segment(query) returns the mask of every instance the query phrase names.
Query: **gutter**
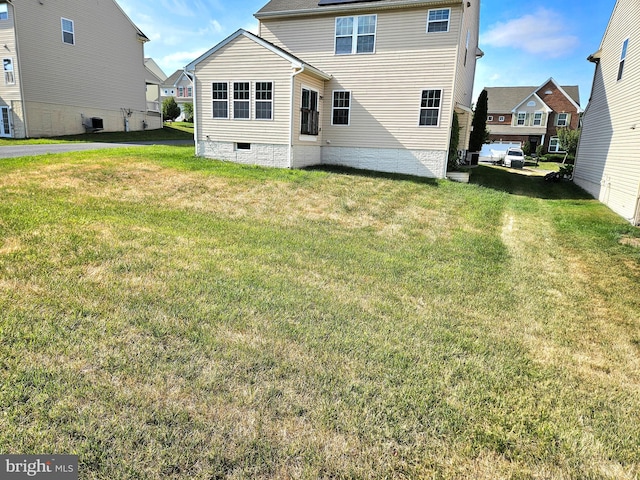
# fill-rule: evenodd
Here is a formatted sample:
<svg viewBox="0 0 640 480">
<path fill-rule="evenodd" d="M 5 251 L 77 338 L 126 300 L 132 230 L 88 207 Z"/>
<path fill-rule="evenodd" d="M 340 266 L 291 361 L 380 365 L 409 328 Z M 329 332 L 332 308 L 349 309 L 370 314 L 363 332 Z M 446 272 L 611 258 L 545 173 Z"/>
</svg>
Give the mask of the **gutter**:
<svg viewBox="0 0 640 480">
<path fill-rule="evenodd" d="M 379 5 L 373 2 L 351 3 L 340 5 L 327 6 L 295 10 L 286 10 L 271 12 L 258 12 L 253 16 L 258 19 L 309 15 L 313 14 L 320 15 L 336 13 L 348 11 L 372 11 L 389 10 L 408 7 L 423 7 L 428 6 L 432 7 L 462 4 L 462 1 L 448 1 L 444 0 L 436 1 L 421 0 L 423 1 L 401 0 L 401 1 Z"/>
<path fill-rule="evenodd" d="M 195 155 L 198 156 L 198 127 L 197 104 L 197 95 L 195 67 L 193 71 L 188 71 L 185 66 L 184 72 L 187 74 L 191 73 L 192 77 L 193 85 L 192 99 L 193 111 L 194 137 L 194 143 Z"/>
<path fill-rule="evenodd" d="M 292 154 L 293 144 L 294 114 L 295 84 L 295 77 L 301 73 L 305 72 L 305 64 L 301 64 L 291 75 L 291 84 L 290 107 L 290 120 L 289 133 L 288 152 L 289 168 L 292 168 Z"/>
</svg>

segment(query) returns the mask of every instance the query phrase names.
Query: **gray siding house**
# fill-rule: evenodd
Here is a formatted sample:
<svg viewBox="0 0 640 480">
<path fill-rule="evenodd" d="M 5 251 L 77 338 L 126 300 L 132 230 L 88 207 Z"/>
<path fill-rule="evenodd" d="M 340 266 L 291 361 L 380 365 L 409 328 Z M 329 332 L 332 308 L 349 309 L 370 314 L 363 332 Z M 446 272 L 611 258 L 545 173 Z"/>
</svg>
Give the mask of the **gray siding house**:
<svg viewBox="0 0 640 480">
<path fill-rule="evenodd" d="M 0 38 L 4 75 L 0 83 L 0 136 L 17 138 L 50 136 L 83 133 L 87 129 L 99 128 L 106 131 L 139 130 L 145 128 L 162 128 L 160 112 L 147 110 L 146 83 L 152 84 L 144 60 L 144 43 L 149 40 L 131 21 L 114 0 L 96 0 L 88 1 L 66 0 L 45 1 L 29 0 L 7 1 L 0 0 Z"/>
<path fill-rule="evenodd" d="M 595 64 L 595 70 L 591 96 L 583 117 L 583 126 L 576 158 L 574 182 L 633 224 L 640 225 L 640 163 L 637 156 L 640 151 L 640 21 L 640 3 L 635 0 L 617 0 L 599 50 L 588 58 Z"/>
</svg>

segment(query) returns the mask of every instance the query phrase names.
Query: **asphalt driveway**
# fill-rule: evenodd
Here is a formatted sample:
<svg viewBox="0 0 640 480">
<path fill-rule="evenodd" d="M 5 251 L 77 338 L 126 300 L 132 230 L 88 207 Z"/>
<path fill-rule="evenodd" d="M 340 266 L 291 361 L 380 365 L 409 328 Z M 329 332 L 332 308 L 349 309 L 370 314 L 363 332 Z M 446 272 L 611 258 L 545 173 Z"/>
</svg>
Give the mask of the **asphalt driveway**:
<svg viewBox="0 0 640 480">
<path fill-rule="evenodd" d="M 193 145 L 193 140 L 169 140 L 165 141 L 150 141 L 119 143 L 102 143 L 98 142 L 84 143 L 43 144 L 31 145 L 0 146 L 0 158 L 5 158 L 43 155 L 51 153 L 63 153 L 67 152 L 129 147 L 136 146 L 161 145 Z"/>
</svg>

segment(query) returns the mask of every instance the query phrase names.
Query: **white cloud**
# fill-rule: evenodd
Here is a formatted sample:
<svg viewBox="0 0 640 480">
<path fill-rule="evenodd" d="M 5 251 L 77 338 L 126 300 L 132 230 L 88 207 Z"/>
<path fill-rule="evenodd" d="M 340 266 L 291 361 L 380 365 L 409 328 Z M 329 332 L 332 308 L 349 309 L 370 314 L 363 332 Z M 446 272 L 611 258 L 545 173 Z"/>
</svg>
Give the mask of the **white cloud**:
<svg viewBox="0 0 640 480">
<path fill-rule="evenodd" d="M 560 57 L 573 51 L 579 44 L 578 37 L 568 32 L 566 24 L 558 13 L 548 9 L 540 9 L 534 14 L 530 14 L 505 22 L 500 22 L 493 25 L 481 36 L 481 45 L 487 45 L 495 47 L 510 47 L 523 50 L 527 53 L 555 58 Z"/>
</svg>

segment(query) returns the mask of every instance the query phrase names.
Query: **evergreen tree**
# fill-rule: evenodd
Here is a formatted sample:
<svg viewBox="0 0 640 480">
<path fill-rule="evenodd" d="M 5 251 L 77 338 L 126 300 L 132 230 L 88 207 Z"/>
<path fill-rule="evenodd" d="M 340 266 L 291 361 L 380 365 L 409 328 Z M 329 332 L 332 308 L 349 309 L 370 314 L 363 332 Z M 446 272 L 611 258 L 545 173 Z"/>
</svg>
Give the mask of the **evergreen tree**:
<svg viewBox="0 0 640 480">
<path fill-rule="evenodd" d="M 480 94 L 477 101 L 472 122 L 472 130 L 470 134 L 469 145 L 469 151 L 474 152 L 479 152 L 488 138 L 488 133 L 486 130 L 486 126 L 488 106 L 488 100 L 487 91 L 483 90 Z"/>
<path fill-rule="evenodd" d="M 175 120 L 179 116 L 181 112 L 179 107 L 173 97 L 168 97 L 163 100 L 162 108 L 162 112 L 164 120 L 171 121 Z"/>
</svg>

